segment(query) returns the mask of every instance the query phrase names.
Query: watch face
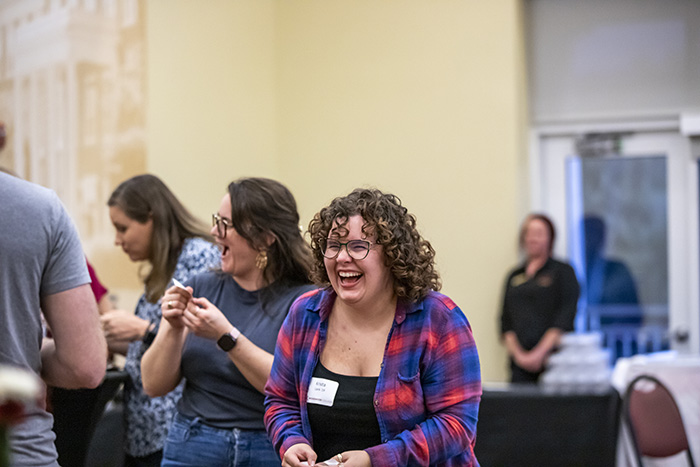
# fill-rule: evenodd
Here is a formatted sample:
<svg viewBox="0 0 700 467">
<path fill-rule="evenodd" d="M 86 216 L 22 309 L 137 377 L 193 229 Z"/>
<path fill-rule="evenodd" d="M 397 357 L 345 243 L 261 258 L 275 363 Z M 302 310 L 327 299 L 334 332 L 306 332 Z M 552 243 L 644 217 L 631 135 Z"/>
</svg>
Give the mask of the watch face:
<svg viewBox="0 0 700 467">
<path fill-rule="evenodd" d="M 227 352 L 234 348 L 236 344 L 237 340 L 232 337 L 229 333 L 225 333 L 227 334 L 222 335 L 217 342 L 217 345 L 223 350 Z"/>
</svg>

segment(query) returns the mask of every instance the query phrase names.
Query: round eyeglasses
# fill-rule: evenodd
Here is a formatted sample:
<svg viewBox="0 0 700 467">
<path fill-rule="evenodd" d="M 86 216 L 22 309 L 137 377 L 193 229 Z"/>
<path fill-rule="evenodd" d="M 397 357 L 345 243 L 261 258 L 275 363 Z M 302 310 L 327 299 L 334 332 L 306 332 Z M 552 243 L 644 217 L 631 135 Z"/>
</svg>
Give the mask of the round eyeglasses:
<svg viewBox="0 0 700 467">
<path fill-rule="evenodd" d="M 328 239 L 323 246 L 322 250 L 324 258 L 332 259 L 336 258 L 339 254 L 343 246 L 345 246 L 347 252 L 350 257 L 356 260 L 362 260 L 367 257 L 372 245 L 371 242 L 363 240 L 351 240 L 347 242 L 340 242 L 336 240 Z"/>
<path fill-rule="evenodd" d="M 216 214 L 212 214 L 212 226 L 216 226 L 217 230 L 217 233 L 220 238 L 225 238 L 227 233 L 227 229 L 232 226 L 232 221 L 221 216 L 215 213 Z"/>
</svg>

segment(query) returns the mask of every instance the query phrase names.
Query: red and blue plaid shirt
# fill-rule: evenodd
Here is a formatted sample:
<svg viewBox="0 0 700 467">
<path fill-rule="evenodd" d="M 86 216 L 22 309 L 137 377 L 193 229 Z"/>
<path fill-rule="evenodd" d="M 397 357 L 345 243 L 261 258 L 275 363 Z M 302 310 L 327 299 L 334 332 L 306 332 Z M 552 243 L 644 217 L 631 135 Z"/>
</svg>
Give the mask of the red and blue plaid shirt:
<svg viewBox="0 0 700 467">
<path fill-rule="evenodd" d="M 374 466 L 479 466 L 474 454 L 478 409 L 482 391 L 478 353 L 469 323 L 457 305 L 445 295 L 432 292 L 420 302 L 407 304 L 399 301 L 374 395 L 375 408 L 383 443 L 366 449 Z M 307 409 L 307 395 L 312 376 L 326 339 L 328 320 L 336 296 L 332 289 L 328 288 L 309 292 L 298 297 L 279 333 L 271 374 L 266 386 L 265 422 L 269 436 L 282 458 L 289 447 L 298 443 L 313 444 Z"/>
</svg>

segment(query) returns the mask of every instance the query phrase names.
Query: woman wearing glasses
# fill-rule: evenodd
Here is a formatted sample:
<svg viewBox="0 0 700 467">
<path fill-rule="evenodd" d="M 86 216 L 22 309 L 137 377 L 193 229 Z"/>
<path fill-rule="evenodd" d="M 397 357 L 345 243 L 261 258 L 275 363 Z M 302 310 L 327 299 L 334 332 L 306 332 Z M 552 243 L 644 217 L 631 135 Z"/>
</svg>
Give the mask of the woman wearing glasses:
<svg viewBox="0 0 700 467">
<path fill-rule="evenodd" d="M 111 351 L 126 354 L 125 370 L 129 373 L 130 378 L 125 385 L 125 413 L 126 425 L 125 436 L 126 466 L 159 466 L 168 426 L 172 418 L 182 389 L 173 387 L 173 391 L 152 399 L 144 393 L 141 381 L 141 358 L 155 336 L 161 317 L 160 298 L 173 278 L 184 281 L 191 276 L 219 265 L 219 254 L 205 225 L 192 216 L 158 177 L 146 174 L 130 178 L 119 185 L 108 199 L 109 214 L 116 231 L 115 244 L 121 247 L 132 261 L 146 261 L 151 268 L 143 278 L 145 293 L 140 297 L 134 313 L 118 310 L 109 311 L 102 315 L 101 322 Z"/>
<path fill-rule="evenodd" d="M 280 450 L 284 467 L 297 467 L 327 460 L 348 467 L 430 465 L 435 466 L 478 466 L 473 451 L 481 389 L 478 355 L 469 323 L 458 307 L 447 297 L 437 292 L 441 285 L 434 267 L 434 249 L 416 230 L 416 221 L 396 196 L 369 189 L 359 189 L 335 200 L 314 217 L 309 228 L 314 259 L 312 278 L 327 287 L 301 297 L 294 305 L 279 334 L 272 371 L 266 387 L 266 427 L 276 449 Z"/>
<path fill-rule="evenodd" d="M 153 396 L 165 394 L 185 379 L 185 387 L 164 449 L 163 466 L 279 466 L 280 460 L 266 435 L 263 420 L 263 389 L 271 368 L 276 337 L 292 303 L 298 296 L 314 288 L 309 283 L 310 252 L 300 233 L 296 203 L 291 193 L 279 182 L 261 178 L 244 178 L 230 184 L 213 219 L 212 233 L 221 250 L 221 271 L 201 274 L 189 280 L 186 288 L 174 286 L 167 290 L 162 300 L 163 320 L 153 344 L 142 360 L 143 380 L 147 393 Z"/>
</svg>

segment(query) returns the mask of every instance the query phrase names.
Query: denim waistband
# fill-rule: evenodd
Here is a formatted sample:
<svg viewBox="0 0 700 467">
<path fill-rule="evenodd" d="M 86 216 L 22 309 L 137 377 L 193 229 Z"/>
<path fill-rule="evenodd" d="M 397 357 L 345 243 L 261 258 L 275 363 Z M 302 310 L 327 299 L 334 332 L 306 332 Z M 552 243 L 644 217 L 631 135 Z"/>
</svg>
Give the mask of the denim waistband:
<svg viewBox="0 0 700 467">
<path fill-rule="evenodd" d="M 199 417 L 191 417 L 176 411 L 174 421 L 186 424 L 190 428 L 197 427 L 213 433 L 218 433 L 222 435 L 233 433 L 248 433 L 255 434 L 262 433 L 266 434 L 266 430 L 262 429 L 249 429 L 233 427 L 231 428 L 222 428 L 210 425 L 204 421 Z"/>
</svg>

